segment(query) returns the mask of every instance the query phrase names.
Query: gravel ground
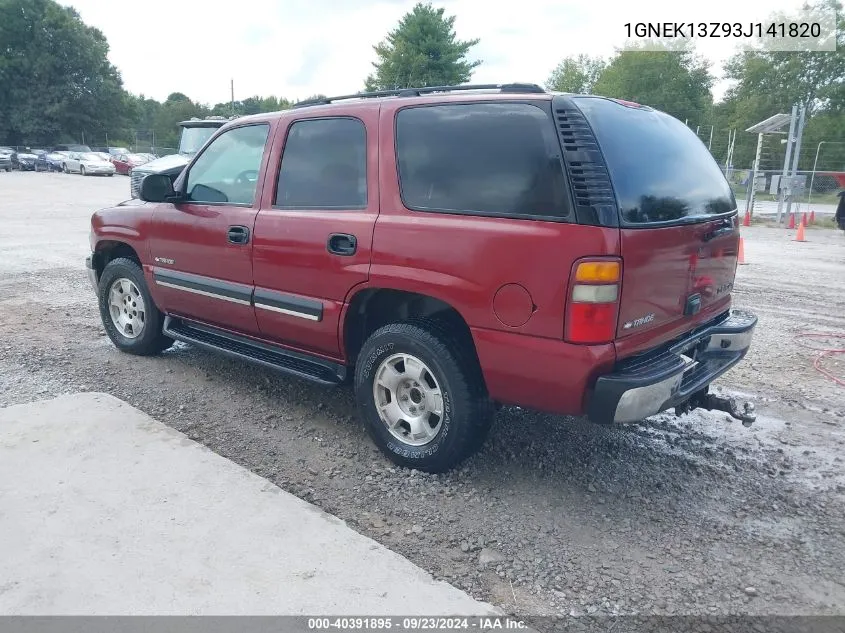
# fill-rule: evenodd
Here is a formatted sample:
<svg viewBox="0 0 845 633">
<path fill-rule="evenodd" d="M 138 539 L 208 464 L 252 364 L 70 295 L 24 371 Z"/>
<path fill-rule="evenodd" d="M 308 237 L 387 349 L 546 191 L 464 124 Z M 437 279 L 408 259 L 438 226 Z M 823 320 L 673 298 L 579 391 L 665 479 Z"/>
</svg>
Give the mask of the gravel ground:
<svg viewBox="0 0 845 633">
<path fill-rule="evenodd" d="M 105 335 L 84 270 L 90 212 L 128 196 L 128 179 L 16 173 L 0 175 L 0 366 L 0 406 L 79 391 L 107 391 L 336 516 L 441 578 L 516 615 L 561 614 L 845 614 L 845 391 L 812 369 L 814 353 L 800 346 L 795 336 L 803 331 L 845 332 L 845 286 L 841 282 L 845 253 L 845 234 L 830 230 L 808 230 L 808 243 L 792 242 L 794 231 L 754 227 L 743 230 L 747 263 L 739 269 L 734 305 L 754 310 L 760 318 L 756 341 L 746 361 L 721 380 L 720 389 L 752 399 L 758 407 L 759 421 L 748 430 L 721 413 L 694 413 L 680 419 L 661 414 L 640 424 L 608 429 L 579 420 L 508 408 L 501 411 L 484 450 L 458 470 L 438 477 L 394 468 L 376 450 L 356 420 L 350 391 L 329 390 L 179 344 L 159 358 L 141 359 L 116 352 Z M 825 366 L 845 376 L 845 363 L 829 359 Z"/>
</svg>

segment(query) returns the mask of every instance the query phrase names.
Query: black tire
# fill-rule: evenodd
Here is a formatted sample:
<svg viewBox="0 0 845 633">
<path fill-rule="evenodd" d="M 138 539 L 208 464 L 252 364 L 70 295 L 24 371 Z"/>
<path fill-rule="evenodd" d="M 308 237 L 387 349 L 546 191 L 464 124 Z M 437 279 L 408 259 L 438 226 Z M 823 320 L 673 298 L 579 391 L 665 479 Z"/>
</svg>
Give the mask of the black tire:
<svg viewBox="0 0 845 633">
<path fill-rule="evenodd" d="M 432 473 L 445 472 L 455 467 L 481 447 L 489 431 L 493 416 L 493 411 L 471 342 L 460 340 L 450 333 L 448 325 L 427 319 L 386 325 L 374 332 L 364 344 L 356 364 L 354 387 L 359 414 L 374 442 L 390 460 L 401 466 Z M 444 414 L 437 435 L 427 444 L 416 446 L 403 442 L 390 432 L 378 413 L 373 392 L 373 386 L 378 368 L 385 359 L 396 353 L 405 353 L 415 356 L 429 367 L 442 393 Z"/>
<path fill-rule="evenodd" d="M 141 268 L 137 262 L 126 258 L 117 258 L 107 264 L 100 278 L 98 290 L 98 300 L 101 319 L 107 334 L 115 346 L 122 351 L 141 356 L 155 355 L 167 349 L 173 344 L 173 340 L 162 333 L 164 316 L 154 303 L 149 291 Z M 109 311 L 109 294 L 112 284 L 120 278 L 128 279 L 136 286 L 143 299 L 145 306 L 145 322 L 141 335 L 135 338 L 126 337 L 116 328 Z"/>
</svg>

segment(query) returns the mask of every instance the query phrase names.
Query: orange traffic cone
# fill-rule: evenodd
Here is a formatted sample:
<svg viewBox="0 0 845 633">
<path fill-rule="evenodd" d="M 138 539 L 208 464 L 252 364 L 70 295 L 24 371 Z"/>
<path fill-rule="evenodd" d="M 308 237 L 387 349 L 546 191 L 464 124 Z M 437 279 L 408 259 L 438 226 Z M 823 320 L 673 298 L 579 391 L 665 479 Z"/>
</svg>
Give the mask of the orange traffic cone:
<svg viewBox="0 0 845 633">
<path fill-rule="evenodd" d="M 738 265 L 742 265 L 746 264 L 744 253 L 744 241 L 741 235 L 739 239 L 738 256 Z"/>
<path fill-rule="evenodd" d="M 796 227 L 796 222 L 795 213 L 793 212 L 790 216 L 790 217 L 787 229 L 795 229 Z"/>
<path fill-rule="evenodd" d="M 815 214 L 814 210 L 811 210 L 809 220 L 810 225 L 815 224 Z"/>
<path fill-rule="evenodd" d="M 750 213 L 747 209 L 746 211 L 743 220 L 742 225 L 747 227 L 750 226 Z"/>
<path fill-rule="evenodd" d="M 806 242 L 805 235 L 805 228 L 803 220 L 799 225 L 795 240 L 795 241 L 800 242 Z"/>
<path fill-rule="evenodd" d="M 806 227 L 808 224 L 808 217 L 806 212 L 803 212 L 802 218 L 802 222 Z"/>
</svg>

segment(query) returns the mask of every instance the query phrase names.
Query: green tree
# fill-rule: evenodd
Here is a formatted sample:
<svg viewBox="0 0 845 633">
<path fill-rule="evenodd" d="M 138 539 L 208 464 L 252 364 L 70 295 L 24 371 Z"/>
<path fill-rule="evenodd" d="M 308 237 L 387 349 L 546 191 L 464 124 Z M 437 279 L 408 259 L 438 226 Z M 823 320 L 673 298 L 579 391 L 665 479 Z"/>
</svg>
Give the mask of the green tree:
<svg viewBox="0 0 845 633">
<path fill-rule="evenodd" d="M 283 110 L 290 108 L 292 104 L 288 99 L 272 96 L 262 97 L 257 95 L 240 101 L 230 102 L 222 102 L 215 105 L 211 110 L 211 115 L 228 117 L 233 114 L 240 116 L 268 112 L 273 112 Z"/>
<path fill-rule="evenodd" d="M 656 50 L 646 49 L 645 45 L 635 45 L 621 50 L 602 71 L 595 83 L 593 92 L 600 95 L 634 101 L 669 113 L 682 121 L 689 120 L 690 124 L 709 122 L 712 115 L 712 95 L 710 91 L 713 81 L 706 61 L 697 56 L 690 47 L 682 51 Z"/>
<path fill-rule="evenodd" d="M 478 43 L 478 39 L 463 41 L 457 39 L 454 29 L 455 16 L 444 16 L 445 9 L 419 2 L 401 19 L 397 27 L 387 35 L 386 39 L 373 47 L 379 60 L 373 63 L 375 70 L 366 80 L 366 89 L 370 91 L 412 87 L 462 84 L 470 80 L 473 69 L 480 65 L 481 61 L 467 61 L 466 57 L 470 49 Z"/>
<path fill-rule="evenodd" d="M 838 14 L 837 51 L 771 51 L 762 46 L 755 50 L 739 52 L 726 63 L 725 76 L 734 82 L 717 108 L 717 118 L 723 127 L 736 128 L 741 135 L 745 129 L 777 113 L 790 113 L 793 104 L 803 104 L 806 108 L 807 125 L 804 135 L 804 145 L 809 146 L 824 140 L 840 139 L 843 132 L 842 122 L 845 116 L 845 19 L 842 15 L 842 4 L 832 0 L 822 0 L 807 8 L 812 12 L 832 8 Z M 749 141 L 741 146 L 737 142 L 736 165 L 751 164 L 755 150 L 754 143 Z M 801 169 L 811 169 L 813 156 L 806 151 L 801 154 Z M 780 157 L 783 149 L 777 146 L 772 149 Z"/>
<path fill-rule="evenodd" d="M 131 114 L 118 70 L 108 61 L 108 43 L 100 31 L 84 24 L 74 9 L 62 6 L 52 0 L 0 0 L 0 137 L 10 144 L 48 144 L 64 138 L 81 139 L 82 134 L 98 135 L 110 129 L 123 127 L 128 123 L 127 114 Z"/>
<path fill-rule="evenodd" d="M 155 115 L 153 128 L 155 143 L 157 147 L 176 147 L 178 143 L 179 133 L 178 123 L 193 117 L 202 118 L 209 115 L 210 111 L 206 106 L 192 101 L 186 96 L 181 93 L 172 93 L 158 110 Z"/>
<path fill-rule="evenodd" d="M 593 57 L 583 54 L 564 58 L 552 72 L 546 83 L 547 90 L 580 94 L 592 94 L 593 88 L 599 76 L 606 66 L 606 62 L 601 57 Z"/>
</svg>

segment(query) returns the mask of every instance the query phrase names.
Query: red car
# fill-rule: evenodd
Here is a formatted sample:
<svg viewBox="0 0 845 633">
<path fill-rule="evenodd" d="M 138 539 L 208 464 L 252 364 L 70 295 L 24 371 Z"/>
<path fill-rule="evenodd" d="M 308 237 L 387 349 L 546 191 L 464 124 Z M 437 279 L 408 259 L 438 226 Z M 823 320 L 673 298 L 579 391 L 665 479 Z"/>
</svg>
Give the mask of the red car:
<svg viewBox="0 0 845 633">
<path fill-rule="evenodd" d="M 353 383 L 360 416 L 377 445 L 397 464 L 433 472 L 447 470 L 481 447 L 497 405 L 510 404 L 562 414 L 585 415 L 600 424 L 636 422 L 663 410 L 721 409 L 750 425 L 754 407 L 709 394 L 709 384 L 745 357 L 757 320 L 753 314 L 730 309 L 739 244 L 736 201 L 719 167 L 696 135 L 679 120 L 645 106 L 602 97 L 552 94 L 535 85 L 511 84 L 406 89 L 317 100 L 280 112 L 243 117 L 222 126 L 175 180 L 153 173 L 141 182 L 141 199 L 96 212 L 92 217 L 91 254 L 87 261 L 105 329 L 117 348 L 140 356 L 158 353 L 178 340 L 324 384 Z"/>
<path fill-rule="evenodd" d="M 115 167 L 115 169 L 118 174 L 129 175 L 133 168 L 149 162 L 149 158 L 140 154 L 120 154 L 120 155 L 112 157 L 111 161 Z"/>
</svg>

